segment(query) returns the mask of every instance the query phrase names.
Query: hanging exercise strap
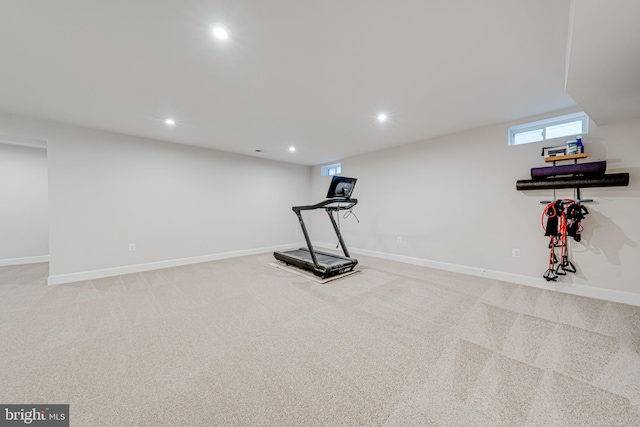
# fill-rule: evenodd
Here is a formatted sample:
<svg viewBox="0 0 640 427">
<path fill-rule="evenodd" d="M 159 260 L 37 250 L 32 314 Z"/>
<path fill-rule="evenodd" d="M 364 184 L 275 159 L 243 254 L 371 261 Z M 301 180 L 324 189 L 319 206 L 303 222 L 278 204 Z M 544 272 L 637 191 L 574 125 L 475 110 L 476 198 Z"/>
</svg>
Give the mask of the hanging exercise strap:
<svg viewBox="0 0 640 427">
<path fill-rule="evenodd" d="M 575 273 L 577 271 L 574 265 L 569 258 L 569 249 L 567 243 L 567 236 L 572 237 L 579 242 L 581 239 L 581 234 L 583 229 L 582 220 L 588 214 L 588 210 L 577 201 L 570 199 L 557 200 L 546 205 L 542 214 L 542 226 L 545 231 L 545 236 L 550 237 L 549 246 L 549 260 L 548 267 L 543 276 L 547 281 L 555 281 L 561 275 L 566 275 L 567 272 Z M 560 261 L 556 255 L 555 248 L 560 246 Z"/>
<path fill-rule="evenodd" d="M 542 218 L 542 227 L 545 231 L 545 236 L 550 237 L 549 246 L 549 258 L 548 267 L 543 276 L 547 281 L 555 281 L 558 277 L 556 264 L 559 262 L 555 253 L 555 248 L 558 244 L 559 236 L 560 238 L 559 231 L 560 220 L 563 215 L 563 205 L 561 200 L 557 200 L 546 205 L 543 211 Z"/>
<path fill-rule="evenodd" d="M 586 208 L 578 202 L 573 201 L 566 209 L 567 235 L 574 238 L 579 243 L 581 239 L 581 233 L 583 229 L 582 221 L 589 212 Z"/>
<path fill-rule="evenodd" d="M 545 229 L 545 236 L 554 236 L 558 235 L 559 220 L 562 214 L 563 207 L 561 199 L 547 204 L 543 212 L 542 221 L 543 225 L 543 229 Z M 544 220 L 545 216 L 547 218 L 546 227 L 544 224 Z"/>
<path fill-rule="evenodd" d="M 556 268 L 556 275 L 566 275 L 567 272 L 575 273 L 576 271 L 575 267 L 569 259 L 568 252 L 568 248 L 566 239 L 567 235 L 567 219 L 566 210 L 563 210 L 562 216 L 560 220 L 560 227 L 559 231 L 561 244 L 561 259 L 560 263 Z M 575 203 L 573 200 L 566 199 L 562 202 L 566 204 L 568 203 L 572 204 Z"/>
</svg>

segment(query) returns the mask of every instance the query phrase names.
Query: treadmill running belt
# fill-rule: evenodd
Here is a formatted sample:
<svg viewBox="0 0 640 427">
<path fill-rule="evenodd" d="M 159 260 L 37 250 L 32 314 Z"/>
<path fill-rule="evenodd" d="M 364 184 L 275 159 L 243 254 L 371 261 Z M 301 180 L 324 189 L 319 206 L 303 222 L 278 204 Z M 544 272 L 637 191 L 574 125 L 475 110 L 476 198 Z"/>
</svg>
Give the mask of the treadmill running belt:
<svg viewBox="0 0 640 427">
<path fill-rule="evenodd" d="M 319 251 L 315 251 L 316 257 L 319 265 L 329 269 L 339 268 L 345 266 L 352 265 L 354 260 L 348 258 Z M 283 254 L 306 261 L 313 264 L 311 255 L 308 249 L 301 248 L 301 249 L 283 252 Z"/>
<path fill-rule="evenodd" d="M 318 263 L 317 268 L 308 249 L 300 248 L 300 249 L 283 252 L 274 252 L 274 257 L 278 260 L 283 262 L 288 265 L 292 265 L 312 272 L 316 275 L 325 278 L 344 273 L 348 271 L 352 271 L 358 262 L 356 259 L 314 250 Z"/>
</svg>

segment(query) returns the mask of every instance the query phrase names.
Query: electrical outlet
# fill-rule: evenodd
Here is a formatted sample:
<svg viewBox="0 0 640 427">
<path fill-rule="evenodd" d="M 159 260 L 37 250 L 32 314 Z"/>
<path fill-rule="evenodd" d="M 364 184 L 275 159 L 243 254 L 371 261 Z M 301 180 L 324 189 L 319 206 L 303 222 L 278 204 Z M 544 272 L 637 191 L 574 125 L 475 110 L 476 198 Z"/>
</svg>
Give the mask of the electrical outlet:
<svg viewBox="0 0 640 427">
<path fill-rule="evenodd" d="M 521 256 L 520 249 L 516 248 L 513 248 L 512 251 L 512 257 L 519 258 Z"/>
<path fill-rule="evenodd" d="M 397 236 L 397 243 L 402 243 L 403 241 L 403 237 L 401 236 Z"/>
<path fill-rule="evenodd" d="M 135 251 L 136 249 L 136 244 L 134 243 L 130 243 L 128 246 L 128 250 L 131 251 Z"/>
</svg>

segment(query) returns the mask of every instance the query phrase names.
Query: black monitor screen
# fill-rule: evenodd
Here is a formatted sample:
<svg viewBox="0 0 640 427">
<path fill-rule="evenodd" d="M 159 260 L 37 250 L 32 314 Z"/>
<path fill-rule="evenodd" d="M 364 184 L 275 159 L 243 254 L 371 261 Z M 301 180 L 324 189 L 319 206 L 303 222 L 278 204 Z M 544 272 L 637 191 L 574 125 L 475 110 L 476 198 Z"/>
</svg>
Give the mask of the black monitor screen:
<svg viewBox="0 0 640 427">
<path fill-rule="evenodd" d="M 338 176 L 333 176 L 327 195 L 327 198 L 332 199 L 330 198 L 343 197 L 350 198 L 357 179 L 355 178 L 342 177 Z"/>
</svg>

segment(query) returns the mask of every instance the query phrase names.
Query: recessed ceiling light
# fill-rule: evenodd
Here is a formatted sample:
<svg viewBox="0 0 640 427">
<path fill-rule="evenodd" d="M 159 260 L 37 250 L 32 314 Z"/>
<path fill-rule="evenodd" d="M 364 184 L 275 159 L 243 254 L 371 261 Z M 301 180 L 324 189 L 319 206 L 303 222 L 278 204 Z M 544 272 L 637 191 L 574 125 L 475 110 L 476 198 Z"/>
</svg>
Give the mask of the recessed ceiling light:
<svg viewBox="0 0 640 427">
<path fill-rule="evenodd" d="M 289 146 L 289 151 L 291 152 L 295 152 L 296 150 L 297 149 L 293 146 L 291 146 L 290 148 Z"/>
<path fill-rule="evenodd" d="M 220 40 L 228 40 L 231 36 L 231 32 L 228 27 L 222 24 L 215 24 L 212 28 L 212 32 L 214 36 L 215 37 Z"/>
<path fill-rule="evenodd" d="M 171 118 L 167 118 L 166 120 L 165 118 L 165 124 L 167 124 L 169 126 L 174 126 L 176 124 L 175 120 Z"/>
<path fill-rule="evenodd" d="M 383 113 L 381 113 L 377 115 L 377 120 L 382 123 L 383 122 L 385 122 L 388 118 L 387 114 Z"/>
</svg>

